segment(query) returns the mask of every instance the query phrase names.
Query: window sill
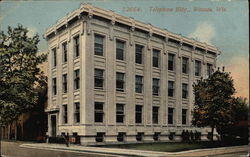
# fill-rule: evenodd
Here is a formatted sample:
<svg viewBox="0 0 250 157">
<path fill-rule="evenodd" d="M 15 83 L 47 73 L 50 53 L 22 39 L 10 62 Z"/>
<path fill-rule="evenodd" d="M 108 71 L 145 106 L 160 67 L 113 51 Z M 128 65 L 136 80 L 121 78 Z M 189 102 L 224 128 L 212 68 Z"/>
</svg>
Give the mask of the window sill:
<svg viewBox="0 0 250 157">
<path fill-rule="evenodd" d="M 104 126 L 105 124 L 102 122 L 94 122 L 94 125 L 100 126 Z"/>
<path fill-rule="evenodd" d="M 126 61 L 124 60 L 116 59 L 116 61 L 117 63 L 126 64 Z"/>
<path fill-rule="evenodd" d="M 169 73 L 171 73 L 175 74 L 176 72 L 173 70 L 168 70 Z"/>
<path fill-rule="evenodd" d="M 174 96 L 168 96 L 168 99 L 176 100 L 176 97 Z"/>
<path fill-rule="evenodd" d="M 73 123 L 73 125 L 78 126 L 80 126 L 80 122 L 75 123 L 77 122 Z"/>
<path fill-rule="evenodd" d="M 80 60 L 80 55 L 76 57 L 74 57 L 74 61 L 78 60 L 79 58 Z"/>
<path fill-rule="evenodd" d="M 74 93 L 79 92 L 80 92 L 80 89 L 74 89 Z"/>
<path fill-rule="evenodd" d="M 102 59 L 105 59 L 104 55 L 98 55 L 94 54 L 94 57 Z"/>
<path fill-rule="evenodd" d="M 160 95 L 153 95 L 155 94 L 151 95 L 156 98 L 160 98 Z"/>
<path fill-rule="evenodd" d="M 152 67 L 154 71 L 155 70 L 159 71 L 160 69 L 160 67 Z"/>
<path fill-rule="evenodd" d="M 94 88 L 95 91 L 102 91 L 102 92 L 106 90 L 103 88 Z"/>
<path fill-rule="evenodd" d="M 137 97 L 138 96 L 144 96 L 144 95 L 143 91 L 142 93 L 135 93 Z"/>
<path fill-rule="evenodd" d="M 62 65 L 63 67 L 67 66 L 67 62 L 63 62 Z"/>
<path fill-rule="evenodd" d="M 122 94 L 126 94 L 126 93 L 125 89 L 124 91 L 120 90 L 116 90 L 117 93 Z"/>
<path fill-rule="evenodd" d="M 160 127 L 161 125 L 159 123 L 155 124 L 157 123 L 153 123 L 152 126 L 155 127 Z"/>
<path fill-rule="evenodd" d="M 117 126 L 126 126 L 125 123 L 121 123 L 117 122 L 116 125 Z"/>
<path fill-rule="evenodd" d="M 135 123 L 135 126 L 145 126 L 141 123 Z"/>
<path fill-rule="evenodd" d="M 60 126 L 72 126 L 70 124 L 66 123 L 65 123 Z"/>
<path fill-rule="evenodd" d="M 176 125 L 172 124 L 168 124 L 168 127 L 174 127 Z"/>
<path fill-rule="evenodd" d="M 136 66 L 141 67 L 143 68 L 144 66 L 143 62 L 142 64 L 136 63 L 135 64 Z"/>
<path fill-rule="evenodd" d="M 197 76 L 195 74 L 195 79 L 200 79 L 201 77 L 201 75 Z"/>
<path fill-rule="evenodd" d="M 67 96 L 68 93 L 66 92 L 67 93 L 62 93 L 63 98 L 64 97 Z"/>
</svg>

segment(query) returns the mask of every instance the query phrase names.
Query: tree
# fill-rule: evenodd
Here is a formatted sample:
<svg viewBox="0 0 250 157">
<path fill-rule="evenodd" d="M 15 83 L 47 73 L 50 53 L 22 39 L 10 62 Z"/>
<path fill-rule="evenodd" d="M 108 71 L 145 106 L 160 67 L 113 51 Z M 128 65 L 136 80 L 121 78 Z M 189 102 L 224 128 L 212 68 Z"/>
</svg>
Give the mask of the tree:
<svg viewBox="0 0 250 157">
<path fill-rule="evenodd" d="M 37 45 L 39 42 L 39 38 L 38 34 L 31 37 L 27 36 L 28 29 L 19 24 L 16 28 L 9 27 L 6 33 L 2 31 L 0 33 L 0 65 L 1 63 L 0 70 L 0 126 L 2 126 L 10 123 L 17 119 L 20 114 L 27 111 L 33 107 L 38 100 L 38 91 L 34 88 L 42 88 L 46 80 L 44 73 L 40 70 L 39 65 L 43 63 L 46 59 L 46 54 L 38 53 L 38 49 Z"/>
<path fill-rule="evenodd" d="M 235 89 L 233 84 L 233 80 L 229 73 L 223 72 L 218 69 L 218 70 L 211 75 L 206 79 L 202 79 L 202 78 L 193 84 L 193 89 L 195 97 L 195 103 L 194 107 L 193 114 L 192 124 L 198 127 L 203 127 L 207 126 L 211 127 L 211 133 L 212 135 L 211 140 L 213 140 L 214 129 L 220 126 L 224 126 L 232 124 L 234 120 L 231 110 L 233 102 L 233 94 L 235 93 Z"/>
<path fill-rule="evenodd" d="M 230 125 L 224 126 L 220 126 L 216 128 L 218 133 L 220 134 L 222 140 L 228 142 L 236 141 L 246 144 L 248 143 L 248 119 L 247 121 L 248 115 L 248 103 L 246 100 L 246 98 L 239 97 L 235 97 L 234 99 L 233 97 L 233 102 L 230 107 L 231 107 L 230 110 L 232 120 L 232 124 Z M 237 140 L 236 138 L 237 136 Z"/>
</svg>

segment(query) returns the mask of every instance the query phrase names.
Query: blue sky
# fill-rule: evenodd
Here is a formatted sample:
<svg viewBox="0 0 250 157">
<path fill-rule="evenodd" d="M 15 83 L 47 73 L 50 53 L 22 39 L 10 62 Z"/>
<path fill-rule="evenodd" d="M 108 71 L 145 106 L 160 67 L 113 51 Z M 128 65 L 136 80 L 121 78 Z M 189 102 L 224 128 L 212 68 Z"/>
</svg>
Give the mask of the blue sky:
<svg viewBox="0 0 250 157">
<path fill-rule="evenodd" d="M 210 0 L 160 0 L 108 0 L 68 1 L 39 1 L 8 1 L 0 2 L 0 18 L 1 30 L 6 30 L 7 26 L 16 26 L 20 23 L 29 28 L 32 33 L 37 32 L 39 33 L 40 37 L 45 33 L 46 29 L 56 23 L 57 20 L 63 17 L 68 13 L 76 9 L 84 2 L 90 3 L 98 7 L 115 11 L 117 13 L 125 16 L 132 17 L 143 22 L 148 23 L 161 28 L 165 28 L 170 31 L 185 36 L 194 38 L 198 40 L 207 42 L 214 45 L 219 48 L 222 53 L 218 59 L 218 65 L 225 65 L 227 71 L 230 71 L 235 80 L 236 87 L 240 95 L 248 97 L 248 87 L 249 83 L 248 70 L 249 46 L 248 15 L 249 13 L 247 0 Z M 42 38 L 38 48 L 43 52 L 47 50 L 46 41 Z M 172 8 L 173 12 L 157 12 L 152 10 L 152 8 Z M 212 12 L 193 11 L 195 7 L 212 9 Z M 176 7 L 187 8 L 188 12 L 175 12 Z M 131 7 L 135 7 L 141 9 L 137 12 L 126 11 Z M 224 8 L 224 11 L 220 12 L 215 9 L 218 8 Z"/>
</svg>

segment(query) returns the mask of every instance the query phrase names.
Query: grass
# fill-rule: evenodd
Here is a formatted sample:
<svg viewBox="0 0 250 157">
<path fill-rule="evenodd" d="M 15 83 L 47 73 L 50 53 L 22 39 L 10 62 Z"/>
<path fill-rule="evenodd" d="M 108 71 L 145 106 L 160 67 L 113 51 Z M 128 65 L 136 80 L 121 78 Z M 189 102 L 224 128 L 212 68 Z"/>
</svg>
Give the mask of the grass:
<svg viewBox="0 0 250 157">
<path fill-rule="evenodd" d="M 207 142 L 184 143 L 182 142 L 160 143 L 134 144 L 113 145 L 109 145 L 103 146 L 101 147 L 116 148 L 123 148 L 127 149 L 144 150 L 153 151 L 170 152 L 176 152 L 189 150 L 198 149 L 213 148 L 230 146 L 243 145 L 246 143 L 238 142 L 232 142 L 230 143 L 226 142 L 222 142 L 218 141 L 210 142 L 206 141 Z"/>
</svg>

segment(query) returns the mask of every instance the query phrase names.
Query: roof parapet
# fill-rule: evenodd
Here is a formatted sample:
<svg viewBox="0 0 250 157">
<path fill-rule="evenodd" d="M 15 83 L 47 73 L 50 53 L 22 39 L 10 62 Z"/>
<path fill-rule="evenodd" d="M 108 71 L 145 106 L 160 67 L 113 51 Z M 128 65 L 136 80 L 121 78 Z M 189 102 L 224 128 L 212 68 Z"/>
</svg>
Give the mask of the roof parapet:
<svg viewBox="0 0 250 157">
<path fill-rule="evenodd" d="M 191 45 L 194 47 L 199 47 L 206 50 L 206 51 L 210 51 L 215 53 L 218 55 L 222 54 L 221 53 L 218 49 L 218 48 L 209 44 L 198 41 L 194 39 L 185 37 L 179 34 L 174 33 L 169 31 L 166 29 L 159 28 L 150 24 L 146 24 L 133 18 L 124 16 L 117 14 L 113 11 L 95 7 L 89 3 L 82 3 L 79 8 L 69 13 L 64 17 L 57 21 L 56 24 L 47 29 L 46 33 L 44 35 L 45 39 L 46 38 L 51 34 L 59 28 L 64 25 L 68 26 L 68 22 L 77 16 L 79 16 L 84 12 L 88 13 L 88 16 L 93 17 L 93 15 L 99 16 L 105 18 L 109 20 L 113 23 L 118 22 L 127 25 L 131 27 L 131 30 L 134 30 L 136 28 L 149 32 L 149 35 L 156 34 L 164 37 L 168 40 L 170 38 L 171 38 L 178 41 L 183 43 L 183 42 Z"/>
</svg>

